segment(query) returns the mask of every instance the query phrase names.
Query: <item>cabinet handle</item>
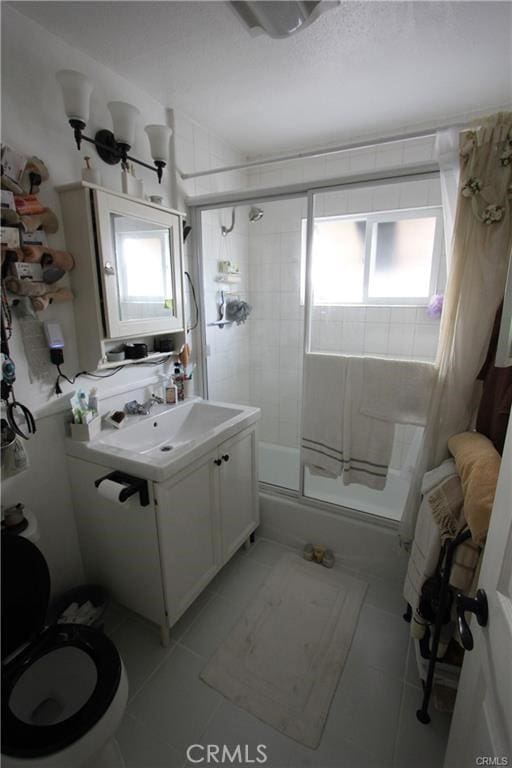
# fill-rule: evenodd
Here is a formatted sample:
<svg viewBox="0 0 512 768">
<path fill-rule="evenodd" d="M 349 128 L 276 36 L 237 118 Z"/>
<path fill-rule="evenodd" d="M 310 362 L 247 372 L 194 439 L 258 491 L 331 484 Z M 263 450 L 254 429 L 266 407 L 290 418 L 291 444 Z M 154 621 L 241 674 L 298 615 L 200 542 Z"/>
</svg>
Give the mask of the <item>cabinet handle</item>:
<svg viewBox="0 0 512 768">
<path fill-rule="evenodd" d="M 222 460 L 225 460 L 223 461 L 228 462 L 230 457 L 228 456 L 230 455 L 226 454 L 222 456 Z"/>
<path fill-rule="evenodd" d="M 222 462 L 222 460 L 220 459 L 215 459 L 214 462 L 215 465 L 220 466 Z"/>
</svg>

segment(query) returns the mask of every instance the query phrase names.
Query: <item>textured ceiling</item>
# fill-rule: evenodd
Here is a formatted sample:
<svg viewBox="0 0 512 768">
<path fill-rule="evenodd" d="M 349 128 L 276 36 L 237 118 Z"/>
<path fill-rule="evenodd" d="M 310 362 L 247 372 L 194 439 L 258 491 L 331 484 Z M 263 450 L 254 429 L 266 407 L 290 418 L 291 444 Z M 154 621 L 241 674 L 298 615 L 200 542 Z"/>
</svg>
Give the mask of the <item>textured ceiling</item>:
<svg viewBox="0 0 512 768">
<path fill-rule="evenodd" d="M 343 2 L 300 33 L 285 40 L 274 40 L 264 36 L 252 38 L 225 2 L 66 2 L 11 2 L 17 10 L 133 82 L 166 105 L 177 108 L 250 155 L 314 145 L 431 122 L 509 102 L 512 90 L 512 4 L 505 2 Z"/>
</svg>

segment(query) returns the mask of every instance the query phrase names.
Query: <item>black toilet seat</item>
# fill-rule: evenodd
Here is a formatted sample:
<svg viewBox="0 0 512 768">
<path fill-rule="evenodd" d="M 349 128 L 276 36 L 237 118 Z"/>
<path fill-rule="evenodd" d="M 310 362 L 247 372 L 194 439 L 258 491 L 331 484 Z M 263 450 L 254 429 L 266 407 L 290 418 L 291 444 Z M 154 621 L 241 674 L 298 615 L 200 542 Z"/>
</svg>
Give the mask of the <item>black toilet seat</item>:
<svg viewBox="0 0 512 768">
<path fill-rule="evenodd" d="M 60 751 L 79 739 L 99 721 L 110 705 L 119 687 L 122 666 L 118 651 L 110 639 L 100 631 L 87 626 L 71 624 L 56 624 L 44 630 L 32 644 L 2 668 L 2 754 L 26 759 L 40 757 Z M 96 666 L 97 682 L 92 694 L 83 707 L 69 718 L 53 725 L 45 726 L 32 725 L 24 722 L 14 715 L 9 705 L 11 694 L 18 680 L 31 664 L 52 651 L 71 645 L 88 654 Z"/>
</svg>

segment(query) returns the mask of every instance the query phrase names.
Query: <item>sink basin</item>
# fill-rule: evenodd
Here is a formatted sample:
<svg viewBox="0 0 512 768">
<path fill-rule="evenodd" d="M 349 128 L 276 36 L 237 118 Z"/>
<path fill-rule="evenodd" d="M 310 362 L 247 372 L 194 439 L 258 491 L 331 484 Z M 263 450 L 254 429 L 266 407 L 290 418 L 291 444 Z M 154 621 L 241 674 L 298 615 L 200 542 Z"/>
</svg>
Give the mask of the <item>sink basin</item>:
<svg viewBox="0 0 512 768">
<path fill-rule="evenodd" d="M 116 446 L 125 450 L 139 454 L 144 454 L 158 450 L 177 448 L 191 442 L 196 441 L 240 414 L 240 409 L 213 404 L 202 401 L 184 404 L 179 406 L 158 412 L 156 407 L 149 416 L 145 417 L 139 422 L 114 431 L 107 436 L 98 438 L 100 443 L 109 446 Z"/>
<path fill-rule="evenodd" d="M 218 444 L 220 440 L 227 439 L 259 419 L 260 409 L 252 407 L 206 401 L 199 398 L 194 398 L 181 404 L 170 406 L 164 405 L 154 407 L 148 416 L 128 416 L 126 425 L 118 430 L 111 428 L 103 429 L 98 437 L 86 444 L 67 439 L 67 450 L 68 454 L 156 481 L 163 480 Z"/>
</svg>

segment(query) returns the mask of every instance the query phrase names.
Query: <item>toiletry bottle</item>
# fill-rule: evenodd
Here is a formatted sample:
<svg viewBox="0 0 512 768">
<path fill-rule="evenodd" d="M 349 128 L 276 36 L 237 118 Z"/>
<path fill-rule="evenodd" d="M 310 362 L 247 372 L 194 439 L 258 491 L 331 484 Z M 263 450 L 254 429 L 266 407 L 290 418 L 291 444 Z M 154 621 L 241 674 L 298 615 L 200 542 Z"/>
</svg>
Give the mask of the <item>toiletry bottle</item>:
<svg viewBox="0 0 512 768">
<path fill-rule="evenodd" d="M 98 416 L 98 406 L 97 389 L 93 387 L 90 392 L 89 397 L 88 406 L 91 411 L 93 411 L 94 416 Z"/>
<path fill-rule="evenodd" d="M 165 388 L 165 400 L 167 404 L 176 404 L 178 400 L 178 389 L 174 381 L 172 375 L 168 381 Z"/>
<path fill-rule="evenodd" d="M 175 363 L 174 373 L 173 378 L 175 385 L 176 383 L 178 394 L 178 400 L 183 402 L 184 398 L 184 393 L 183 378 L 181 370 L 181 367 L 179 363 Z"/>
</svg>

